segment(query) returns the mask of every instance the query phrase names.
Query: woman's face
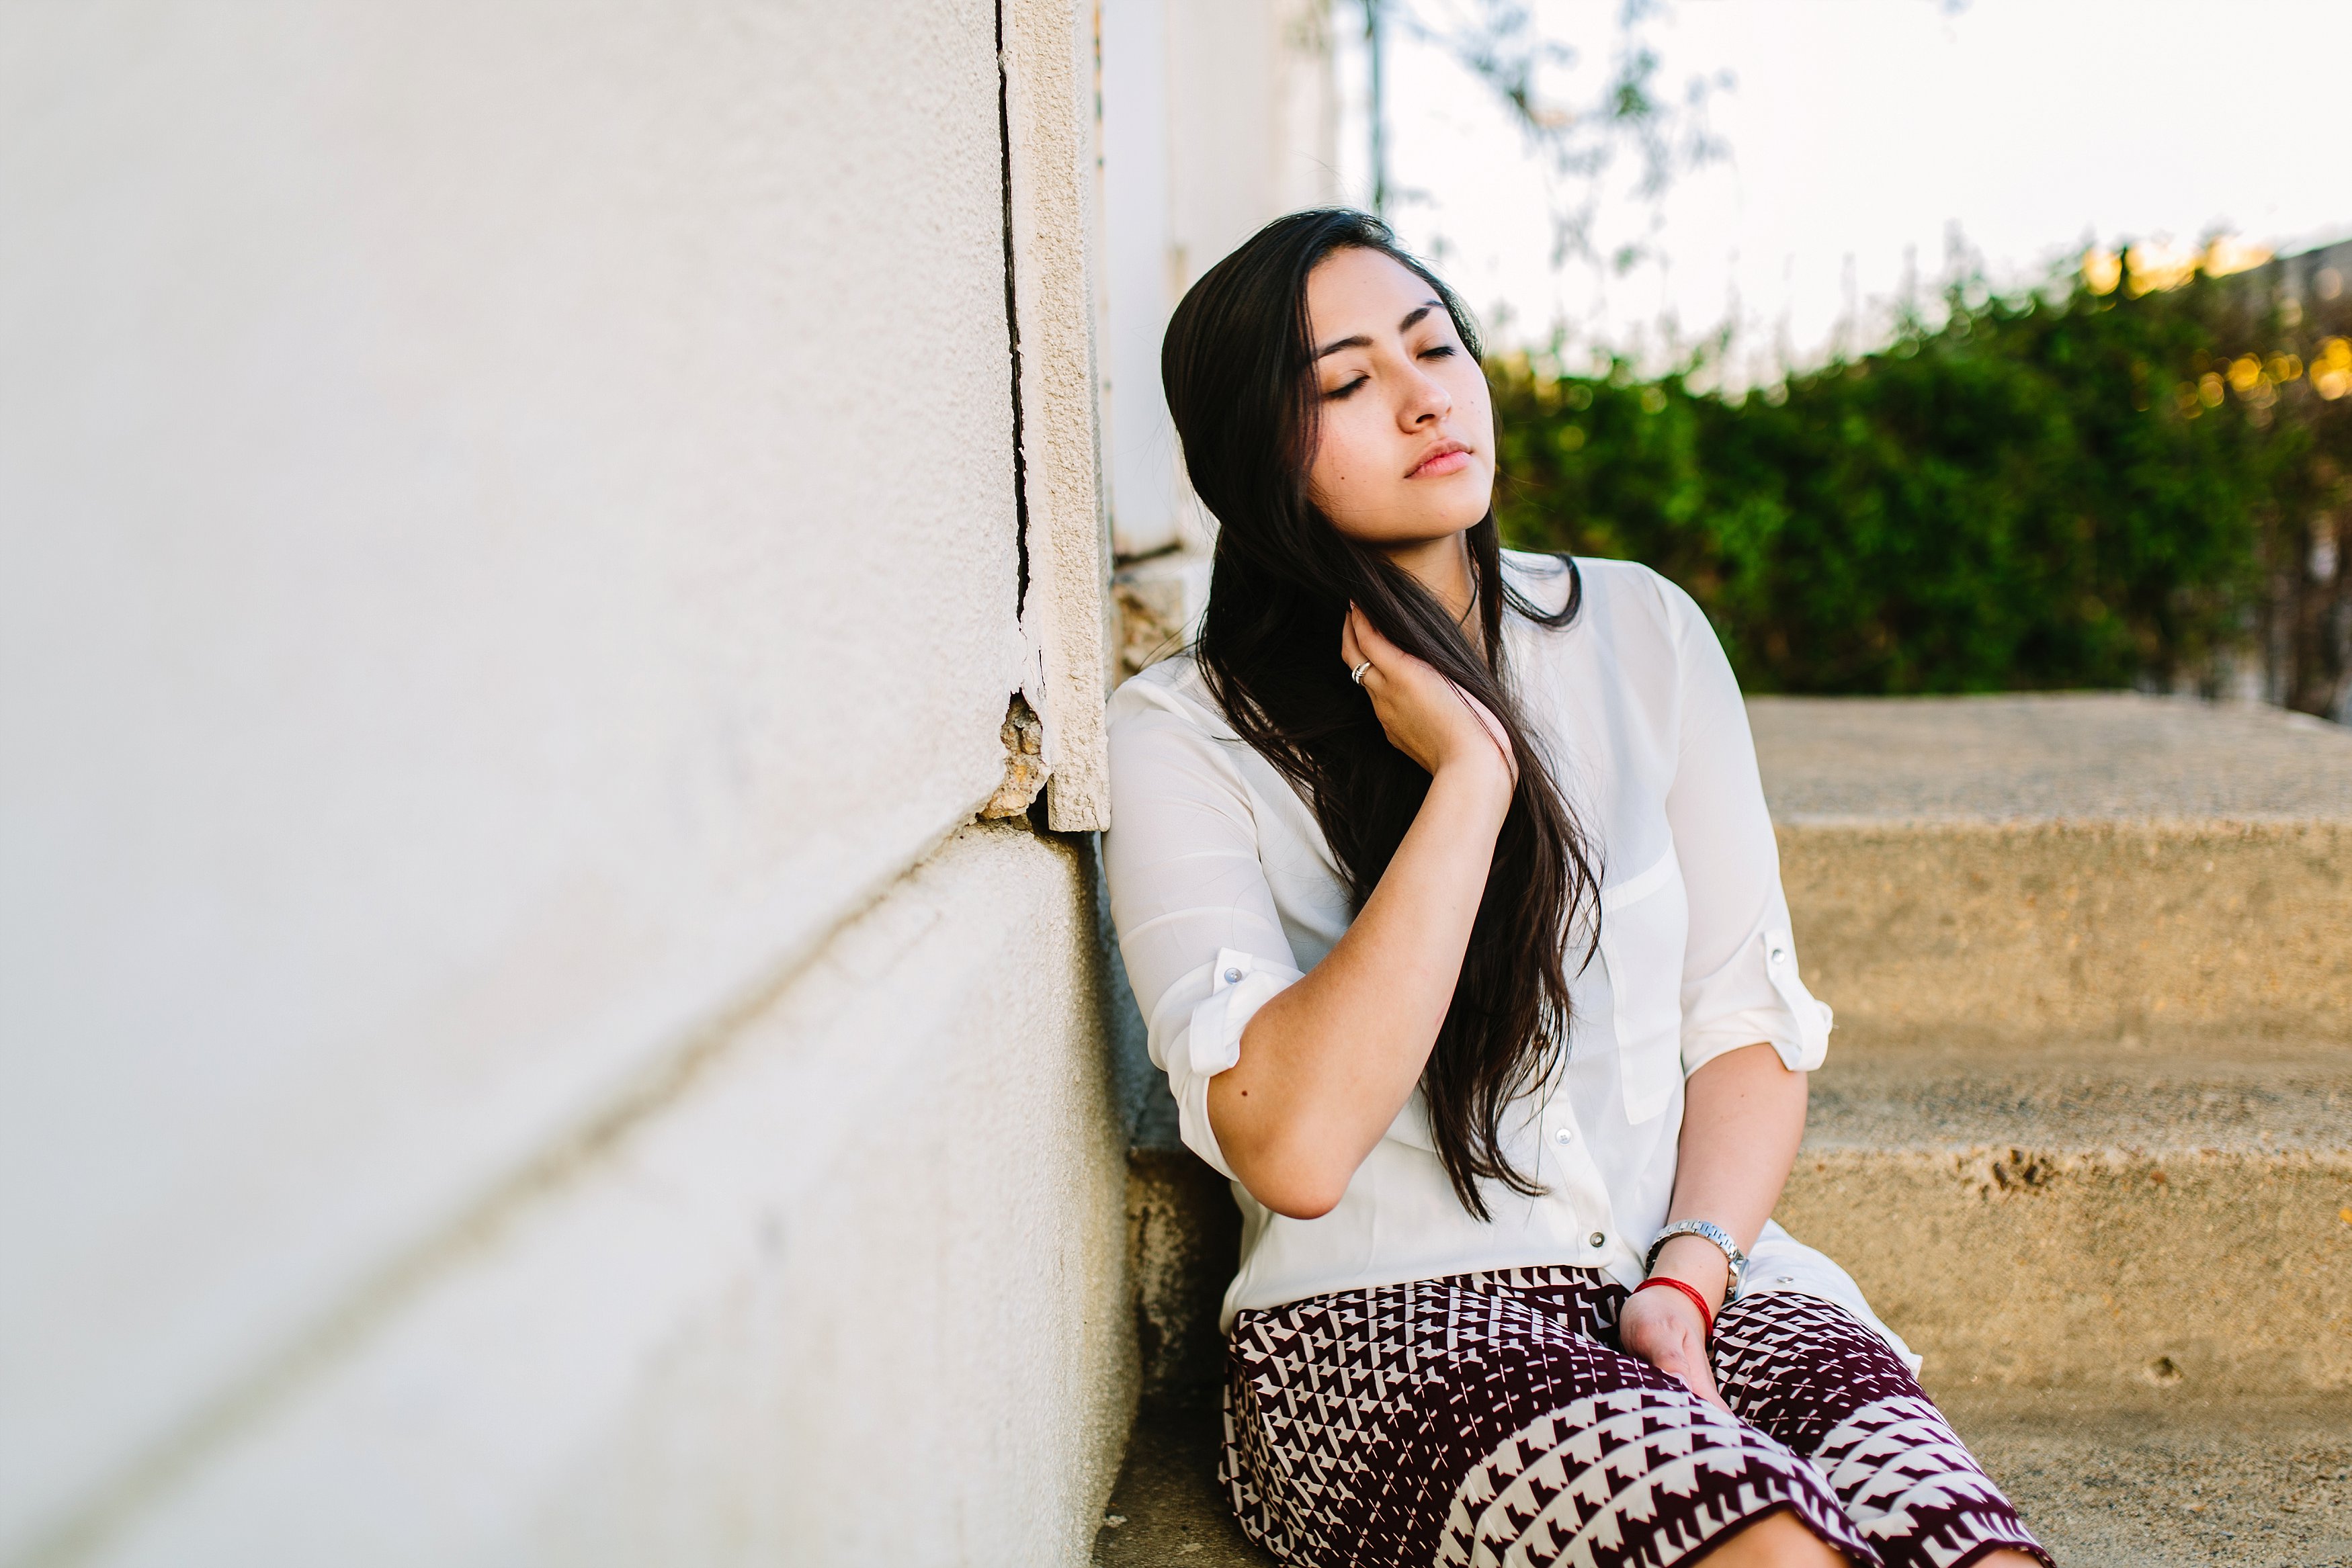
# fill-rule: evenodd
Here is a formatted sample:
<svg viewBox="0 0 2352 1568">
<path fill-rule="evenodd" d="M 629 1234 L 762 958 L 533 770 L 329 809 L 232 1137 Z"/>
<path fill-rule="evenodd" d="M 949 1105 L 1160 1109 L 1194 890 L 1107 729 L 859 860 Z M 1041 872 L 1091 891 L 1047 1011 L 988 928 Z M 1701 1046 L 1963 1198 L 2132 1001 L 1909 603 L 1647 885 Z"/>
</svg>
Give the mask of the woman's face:
<svg viewBox="0 0 2352 1568">
<path fill-rule="evenodd" d="M 1423 279 L 1381 252 L 1351 247 L 1334 252 L 1318 264 L 1307 278 L 1307 309 L 1318 358 L 1312 370 L 1319 401 L 1318 442 L 1308 476 L 1311 497 L 1341 532 L 1367 545 L 1399 549 L 1456 535 L 1476 524 L 1489 510 L 1494 479 L 1492 409 L 1484 374 L 1465 349 L 1445 308 Z"/>
</svg>

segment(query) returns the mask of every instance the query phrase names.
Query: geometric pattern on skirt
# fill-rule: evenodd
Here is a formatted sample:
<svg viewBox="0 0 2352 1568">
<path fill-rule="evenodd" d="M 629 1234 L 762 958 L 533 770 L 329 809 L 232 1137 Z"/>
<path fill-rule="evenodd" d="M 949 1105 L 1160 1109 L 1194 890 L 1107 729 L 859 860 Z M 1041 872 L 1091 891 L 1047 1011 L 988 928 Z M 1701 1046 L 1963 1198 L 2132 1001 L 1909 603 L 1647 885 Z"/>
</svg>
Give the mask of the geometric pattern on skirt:
<svg viewBox="0 0 2352 1568">
<path fill-rule="evenodd" d="M 1844 1512 L 1890 1564 L 1957 1568 L 2001 1547 L 2013 1547 L 2050 1560 L 1902 1362 L 1881 1339 L 1834 1302 L 1786 1292 L 1756 1296 L 1721 1314 L 1710 1354 L 1720 1387 L 1735 1409 L 1809 1458 L 1837 1496 Z"/>
<path fill-rule="evenodd" d="M 1729 1413 L 1616 1346 L 1615 1323 L 1627 1292 L 1597 1270 L 1542 1269 L 1469 1274 L 1329 1294 L 1238 1314 L 1229 1348 L 1221 1478 L 1244 1530 L 1281 1561 L 1307 1568 L 1670 1568 L 1769 1513 L 1788 1509 L 1853 1561 L 1894 1568 L 1960 1568 L 2003 1546 L 2050 1561 L 1885 1342 L 1835 1304 L 1788 1292 L 1751 1297 L 1721 1313 L 1710 1352 Z"/>
</svg>

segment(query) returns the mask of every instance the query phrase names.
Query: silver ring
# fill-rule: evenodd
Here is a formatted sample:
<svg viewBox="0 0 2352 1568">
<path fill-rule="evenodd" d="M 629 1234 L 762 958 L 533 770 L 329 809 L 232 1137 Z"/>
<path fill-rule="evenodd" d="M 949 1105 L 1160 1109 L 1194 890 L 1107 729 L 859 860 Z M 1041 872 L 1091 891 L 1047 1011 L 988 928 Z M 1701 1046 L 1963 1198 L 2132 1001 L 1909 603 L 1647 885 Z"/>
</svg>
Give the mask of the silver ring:
<svg viewBox="0 0 2352 1568">
<path fill-rule="evenodd" d="M 1353 667 L 1350 672 L 1351 681 L 1360 686 L 1362 685 L 1365 674 L 1372 668 L 1372 661 L 1367 660 Z"/>
</svg>

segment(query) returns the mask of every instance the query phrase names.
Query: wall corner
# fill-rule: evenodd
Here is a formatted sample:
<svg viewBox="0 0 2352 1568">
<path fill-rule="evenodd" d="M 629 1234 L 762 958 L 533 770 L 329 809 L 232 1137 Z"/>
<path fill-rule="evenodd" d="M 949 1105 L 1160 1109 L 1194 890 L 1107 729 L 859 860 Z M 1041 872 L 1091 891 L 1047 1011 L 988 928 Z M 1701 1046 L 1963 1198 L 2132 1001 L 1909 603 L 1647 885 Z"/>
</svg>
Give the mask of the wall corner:
<svg viewBox="0 0 2352 1568">
<path fill-rule="evenodd" d="M 1095 334 L 1095 33 L 1093 0 L 1001 0 L 1008 245 L 1014 319 L 1028 584 L 1021 612 L 1027 653 L 1023 687 L 1044 723 L 1048 826 L 1065 832 L 1108 826 L 1108 755 L 1104 708 L 1106 673 L 1111 666 L 1108 630 L 1109 554 L 1102 482 Z"/>
</svg>

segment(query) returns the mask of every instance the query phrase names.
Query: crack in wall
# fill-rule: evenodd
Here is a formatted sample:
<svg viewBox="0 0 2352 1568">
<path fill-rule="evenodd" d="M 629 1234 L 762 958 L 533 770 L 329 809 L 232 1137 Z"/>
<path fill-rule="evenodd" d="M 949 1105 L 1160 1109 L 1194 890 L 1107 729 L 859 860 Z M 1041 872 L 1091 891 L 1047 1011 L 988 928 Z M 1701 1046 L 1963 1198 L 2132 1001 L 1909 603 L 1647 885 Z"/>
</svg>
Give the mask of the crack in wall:
<svg viewBox="0 0 2352 1568">
<path fill-rule="evenodd" d="M 1013 151 L 1010 129 L 1009 73 L 1006 58 L 1004 0 L 999 0 L 995 14 L 1002 200 L 1002 223 L 1004 292 L 1010 369 L 1014 492 L 1016 507 L 1016 618 L 1024 614 L 1031 571 L 1028 543 L 1029 514 L 1022 385 L 1022 349 L 1015 281 L 1015 243 L 1013 204 Z"/>
</svg>

